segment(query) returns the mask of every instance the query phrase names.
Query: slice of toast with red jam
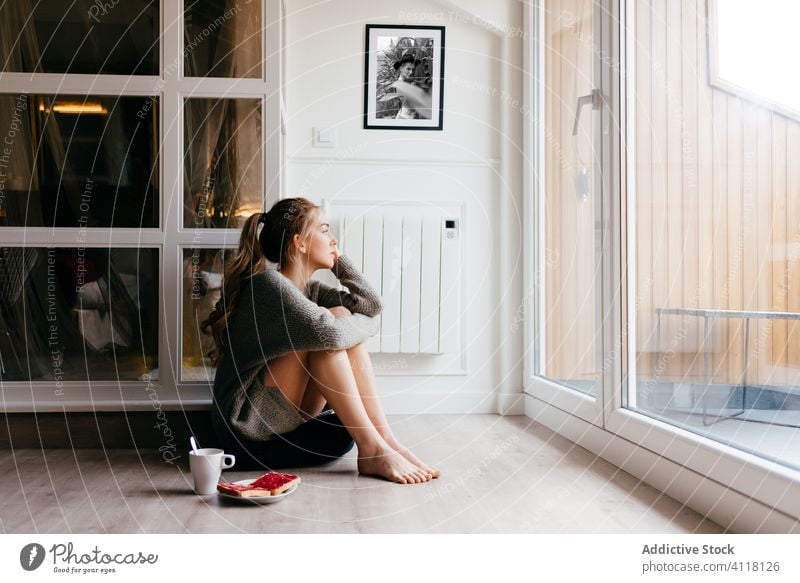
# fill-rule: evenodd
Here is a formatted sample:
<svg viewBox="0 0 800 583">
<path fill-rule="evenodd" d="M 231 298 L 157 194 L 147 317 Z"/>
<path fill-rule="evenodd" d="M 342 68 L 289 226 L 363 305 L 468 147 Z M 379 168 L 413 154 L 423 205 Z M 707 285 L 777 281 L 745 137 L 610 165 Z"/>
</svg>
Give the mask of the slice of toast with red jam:
<svg viewBox="0 0 800 583">
<path fill-rule="evenodd" d="M 300 478 L 295 475 L 276 472 L 268 472 L 257 479 L 248 485 L 228 483 L 218 483 L 217 490 L 222 493 L 234 496 L 244 497 L 267 496 L 274 496 L 282 493 L 300 482 Z"/>
</svg>

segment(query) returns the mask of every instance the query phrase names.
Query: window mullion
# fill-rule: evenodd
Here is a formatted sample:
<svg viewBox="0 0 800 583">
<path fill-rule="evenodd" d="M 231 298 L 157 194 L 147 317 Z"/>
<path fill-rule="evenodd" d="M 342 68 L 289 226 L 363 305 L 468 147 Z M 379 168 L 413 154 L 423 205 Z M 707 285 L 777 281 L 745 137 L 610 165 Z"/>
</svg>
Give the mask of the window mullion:
<svg viewBox="0 0 800 583">
<path fill-rule="evenodd" d="M 178 256 L 176 233 L 182 209 L 182 131 L 182 112 L 179 88 L 182 69 L 183 2 L 162 2 L 161 61 L 159 88 L 161 99 L 161 124 L 162 130 L 160 155 L 161 205 L 161 226 L 163 233 L 163 246 L 161 258 L 160 308 L 164 311 L 159 319 L 159 383 L 177 388 L 177 374 L 179 361 L 180 323 L 181 306 L 178 292 L 180 284 L 180 260 Z"/>
</svg>

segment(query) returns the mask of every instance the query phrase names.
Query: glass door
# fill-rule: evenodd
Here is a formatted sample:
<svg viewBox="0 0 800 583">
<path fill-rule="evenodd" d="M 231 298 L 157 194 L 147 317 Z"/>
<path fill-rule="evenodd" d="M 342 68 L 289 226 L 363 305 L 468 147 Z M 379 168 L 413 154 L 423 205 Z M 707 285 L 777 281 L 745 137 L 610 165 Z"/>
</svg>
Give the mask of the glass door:
<svg viewBox="0 0 800 583">
<path fill-rule="evenodd" d="M 594 417 L 596 413 L 595 399 L 602 384 L 602 321 L 603 209 L 600 130 L 602 98 L 600 87 L 600 46 L 599 5 L 593 1 L 571 0 L 544 0 L 539 7 L 539 30 L 542 40 L 539 58 L 539 122 L 535 130 L 539 135 L 538 217 L 536 233 L 537 253 L 536 281 L 538 290 L 536 333 L 535 391 L 567 395 L 585 408 L 584 417 Z"/>
<path fill-rule="evenodd" d="M 796 163 L 800 150 L 800 114 L 787 96 L 795 95 L 779 64 L 793 40 L 780 33 L 780 23 L 791 22 L 798 9 L 792 2 L 776 2 L 760 13 L 744 3 L 708 2 L 700 0 L 657 0 L 647 3 L 632 3 L 628 43 L 628 191 L 630 218 L 628 243 L 631 332 L 629 377 L 632 381 L 623 401 L 626 407 L 674 426 L 794 468 L 800 468 L 800 274 L 800 174 Z M 757 41 L 745 51 L 754 58 L 740 60 L 742 27 Z"/>
</svg>

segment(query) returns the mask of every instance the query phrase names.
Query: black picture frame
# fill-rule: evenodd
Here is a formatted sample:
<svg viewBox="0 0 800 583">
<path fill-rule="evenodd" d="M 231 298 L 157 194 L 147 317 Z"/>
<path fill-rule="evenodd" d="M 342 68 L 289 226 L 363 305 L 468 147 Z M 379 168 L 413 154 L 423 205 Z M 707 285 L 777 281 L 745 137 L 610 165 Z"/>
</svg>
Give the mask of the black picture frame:
<svg viewBox="0 0 800 583">
<path fill-rule="evenodd" d="M 444 82 L 445 66 L 445 26 L 367 24 L 365 32 L 363 129 L 434 130 L 442 131 L 443 127 Z"/>
</svg>

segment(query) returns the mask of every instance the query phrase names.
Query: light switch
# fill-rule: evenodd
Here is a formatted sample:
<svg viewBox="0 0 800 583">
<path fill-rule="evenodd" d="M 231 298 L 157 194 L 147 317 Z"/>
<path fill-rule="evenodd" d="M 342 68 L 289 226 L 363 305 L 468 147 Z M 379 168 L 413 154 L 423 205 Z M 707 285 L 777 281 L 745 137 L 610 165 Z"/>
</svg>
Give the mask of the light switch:
<svg viewBox="0 0 800 583">
<path fill-rule="evenodd" d="M 313 130 L 313 147 L 322 148 L 334 148 L 336 144 L 336 132 L 335 128 L 315 128 Z"/>
</svg>

